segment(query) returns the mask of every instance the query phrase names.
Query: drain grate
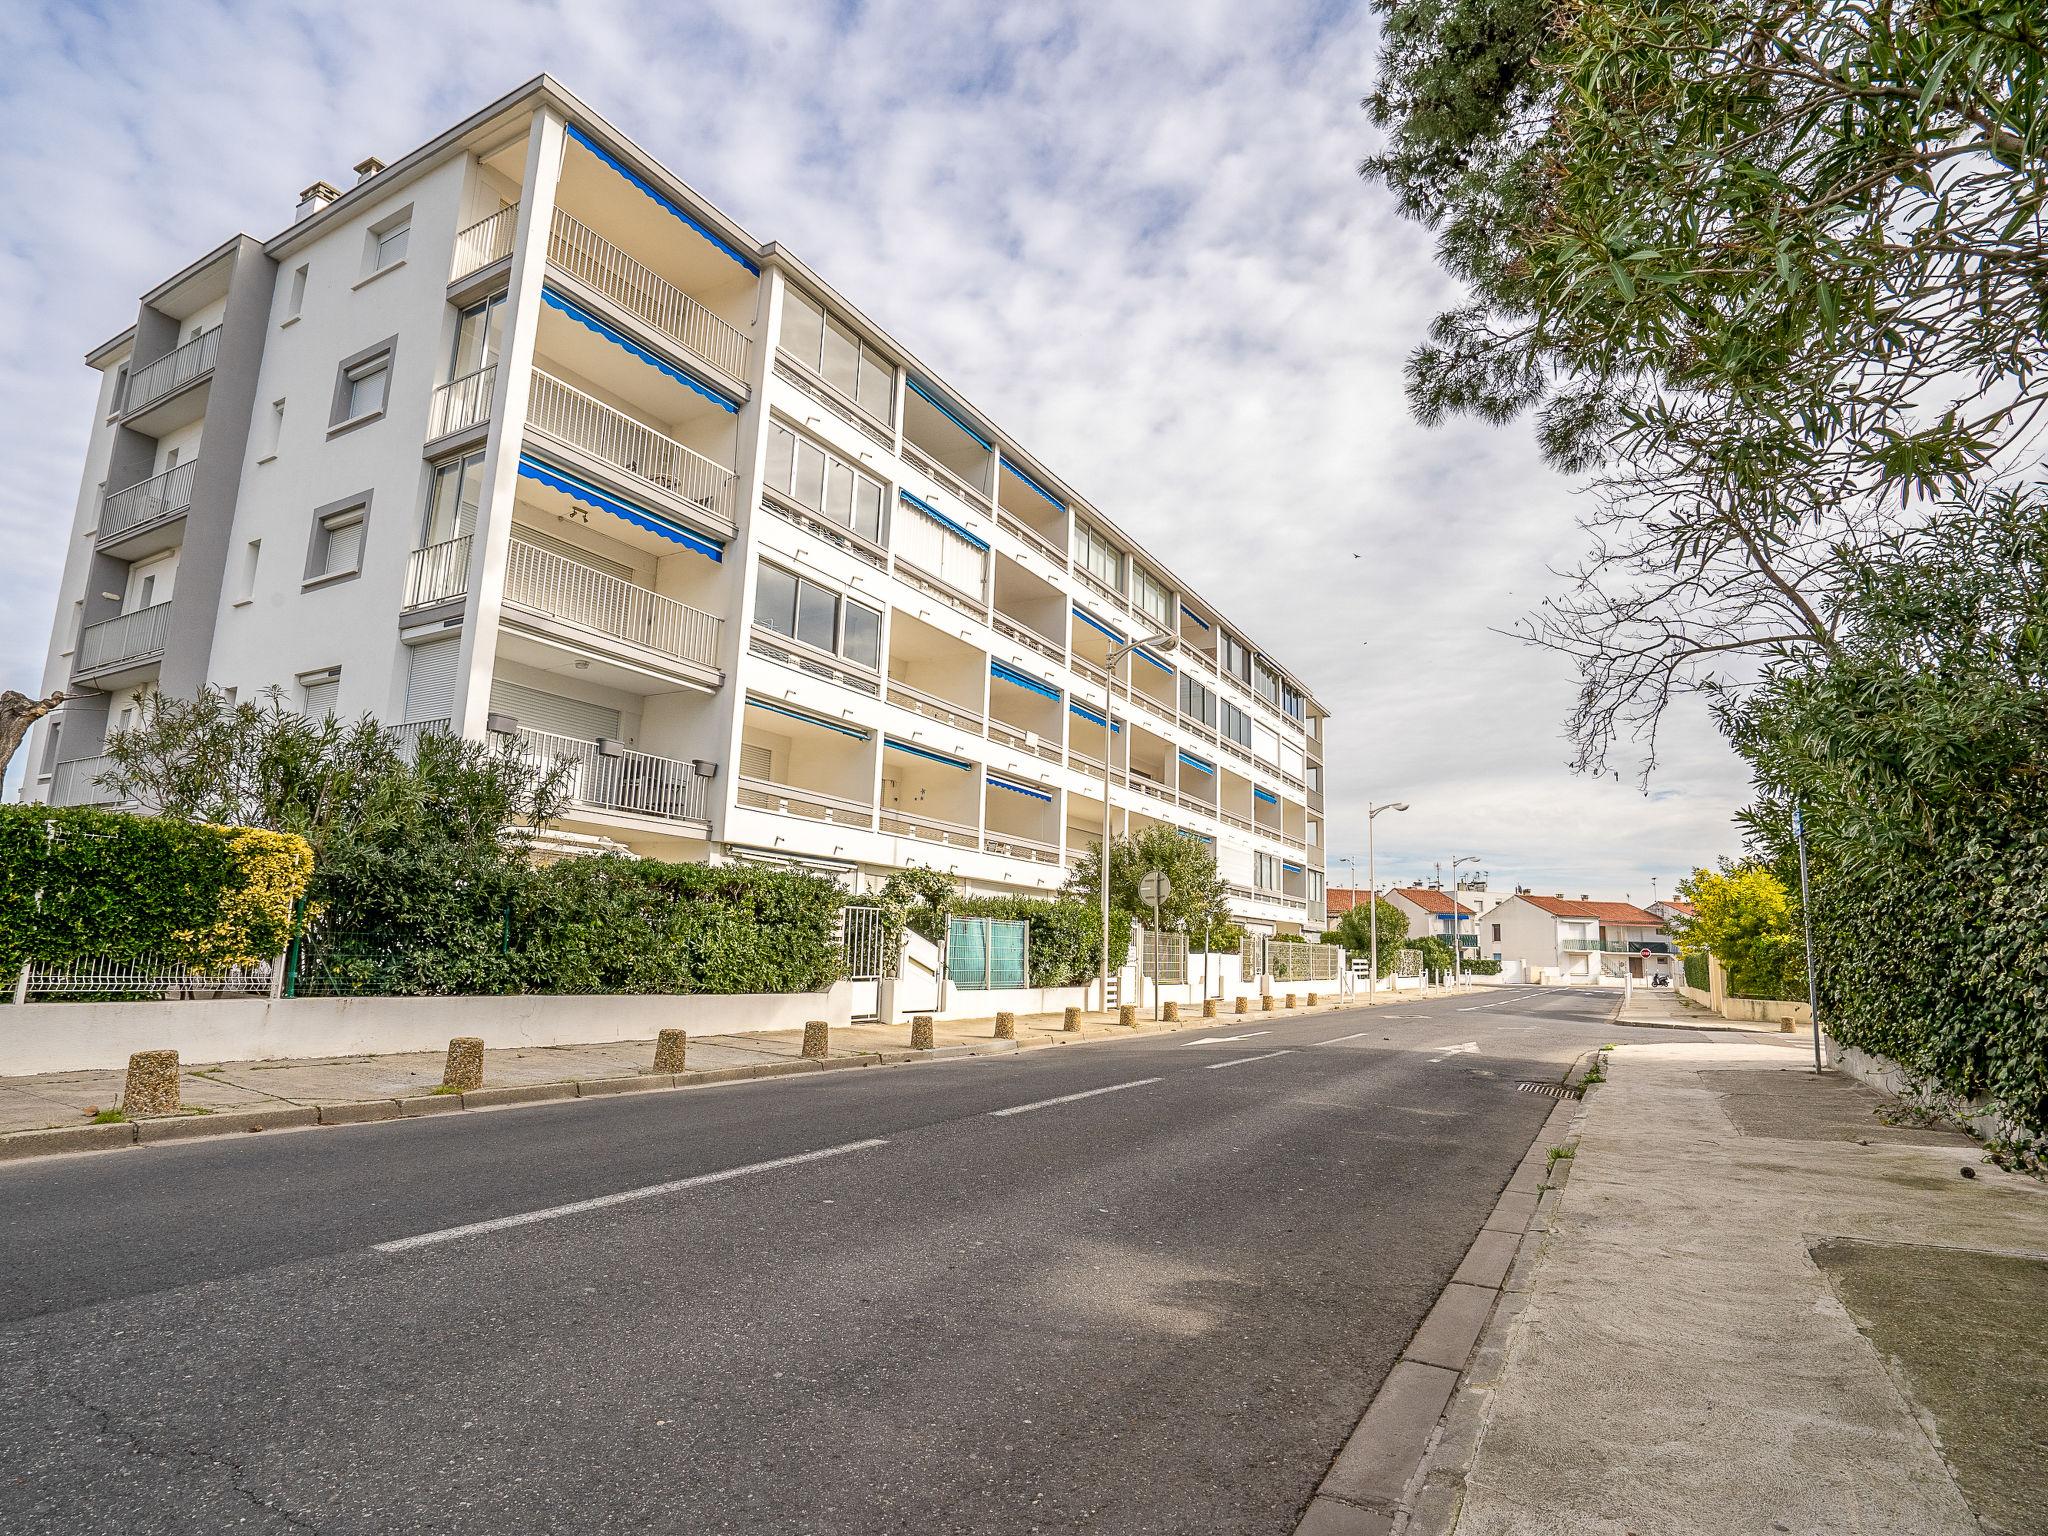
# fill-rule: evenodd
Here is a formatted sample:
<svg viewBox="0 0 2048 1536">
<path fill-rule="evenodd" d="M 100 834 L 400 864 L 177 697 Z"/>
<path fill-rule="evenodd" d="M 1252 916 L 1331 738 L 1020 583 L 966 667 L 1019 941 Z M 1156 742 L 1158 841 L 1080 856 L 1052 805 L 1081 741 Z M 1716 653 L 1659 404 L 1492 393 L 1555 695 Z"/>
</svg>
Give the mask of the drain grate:
<svg viewBox="0 0 2048 1536">
<path fill-rule="evenodd" d="M 1579 1099 L 1583 1097 L 1583 1089 L 1575 1085 L 1552 1081 L 1524 1081 L 1516 1084 L 1518 1091 L 1548 1096 L 1560 1099 Z"/>
</svg>

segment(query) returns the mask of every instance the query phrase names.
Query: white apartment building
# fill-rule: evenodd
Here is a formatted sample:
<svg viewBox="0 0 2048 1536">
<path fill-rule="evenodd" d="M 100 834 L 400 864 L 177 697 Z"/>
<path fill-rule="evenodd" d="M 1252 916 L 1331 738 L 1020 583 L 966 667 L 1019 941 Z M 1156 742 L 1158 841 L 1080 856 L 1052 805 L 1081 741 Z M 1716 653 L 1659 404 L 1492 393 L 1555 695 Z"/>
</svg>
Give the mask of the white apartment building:
<svg viewBox="0 0 2048 1536">
<path fill-rule="evenodd" d="M 575 765 L 567 830 L 665 859 L 776 861 L 829 872 L 855 887 L 911 862 L 948 869 L 979 890 L 1049 892 L 1101 831 L 1169 825 L 1212 846 L 1242 919 L 1283 932 L 1323 921 L 1323 710 L 1296 677 L 791 253 L 755 239 L 544 75 L 389 166 L 367 159 L 347 192 L 316 182 L 274 239 L 236 236 L 143 296 L 135 323 L 87 357 L 103 375 L 44 682 L 77 694 L 27 744 L 29 800 L 97 802 L 102 750 L 143 690 L 284 690 L 299 707 L 501 740 Z M 1109 647 L 1159 633 L 1178 644 L 1138 650 L 1110 675 Z"/>
</svg>

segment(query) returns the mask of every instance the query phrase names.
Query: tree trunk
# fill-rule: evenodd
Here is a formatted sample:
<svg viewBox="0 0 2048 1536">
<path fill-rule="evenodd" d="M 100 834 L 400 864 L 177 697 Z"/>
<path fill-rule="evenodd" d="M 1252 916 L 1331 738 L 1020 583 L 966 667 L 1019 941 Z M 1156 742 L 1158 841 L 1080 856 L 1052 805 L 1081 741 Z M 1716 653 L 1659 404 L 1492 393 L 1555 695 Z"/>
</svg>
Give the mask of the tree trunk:
<svg viewBox="0 0 2048 1536">
<path fill-rule="evenodd" d="M 66 696 L 61 690 L 41 700 L 32 699 L 14 690 L 0 691 L 0 779 L 4 779 L 5 773 L 14 753 L 34 722 L 48 714 L 65 700 Z"/>
</svg>

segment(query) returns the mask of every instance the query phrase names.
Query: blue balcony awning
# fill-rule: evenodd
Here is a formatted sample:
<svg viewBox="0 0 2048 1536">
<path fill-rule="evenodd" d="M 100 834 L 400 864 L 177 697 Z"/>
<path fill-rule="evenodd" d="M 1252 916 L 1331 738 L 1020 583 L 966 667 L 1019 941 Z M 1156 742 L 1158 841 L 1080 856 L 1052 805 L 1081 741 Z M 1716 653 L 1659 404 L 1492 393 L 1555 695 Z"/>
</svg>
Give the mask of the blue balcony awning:
<svg viewBox="0 0 2048 1536">
<path fill-rule="evenodd" d="M 899 751 L 944 765 L 965 771 L 971 771 L 973 767 L 971 763 L 892 739 L 885 739 L 885 747 L 890 750 Z"/>
<path fill-rule="evenodd" d="M 1277 797 L 1263 789 L 1254 786 L 1254 793 L 1255 799 L 1270 805 L 1277 805 Z"/>
<path fill-rule="evenodd" d="M 1063 513 L 1067 510 L 1065 503 L 1055 496 L 1027 472 L 1018 466 L 1005 455 L 1001 459 L 1002 472 L 1007 476 L 1015 478 L 1045 501 Z"/>
<path fill-rule="evenodd" d="M 1296 864 L 1283 861 L 1283 869 L 1285 872 L 1298 874 L 1303 872 L 1303 866 Z"/>
<path fill-rule="evenodd" d="M 980 550 L 987 551 L 990 547 L 987 542 L 943 514 L 921 498 L 906 489 L 898 489 L 901 500 Z"/>
<path fill-rule="evenodd" d="M 993 447 L 990 441 L 964 420 L 962 416 L 941 399 L 934 390 L 924 385 L 914 375 L 907 378 L 908 388 L 940 412 L 964 433 L 986 450 Z"/>
<path fill-rule="evenodd" d="M 546 304 L 711 402 L 729 414 L 737 414 L 739 404 L 712 387 L 677 368 L 639 345 L 550 286 L 543 285 L 542 298 Z"/>
<path fill-rule="evenodd" d="M 1047 803 L 1051 803 L 1052 797 L 1050 793 L 1001 778 L 991 774 L 987 781 L 990 787 L 1001 789 Z"/>
<path fill-rule="evenodd" d="M 991 660 L 991 675 L 997 679 L 1039 694 L 1057 703 L 1063 696 L 1060 690 L 1002 662 Z"/>
<path fill-rule="evenodd" d="M 1178 752 L 1179 763 L 1205 774 L 1213 774 L 1215 769 L 1212 765 L 1185 751 Z"/>
<path fill-rule="evenodd" d="M 755 698 L 747 698 L 748 707 L 758 709 L 816 727 L 846 735 L 864 743 L 872 738 L 869 732 Z"/>
<path fill-rule="evenodd" d="M 685 528 L 659 513 L 603 490 L 574 474 L 524 452 L 519 461 L 519 475 L 567 495 L 582 505 L 614 515 L 631 524 L 707 556 L 714 561 L 723 561 L 723 546 L 718 541 Z"/>
<path fill-rule="evenodd" d="M 1081 717 L 1099 726 L 1105 726 L 1113 732 L 1120 732 L 1120 724 L 1112 724 L 1101 714 L 1077 702 L 1070 702 L 1070 713 Z"/>
<path fill-rule="evenodd" d="M 753 274 L 758 275 L 759 269 L 755 262 L 715 233 L 710 228 L 687 212 L 574 125 L 565 125 L 567 134 L 636 188 L 723 253 Z"/>
<path fill-rule="evenodd" d="M 1075 617 L 1120 645 L 1126 638 L 1111 626 L 1096 618 L 1084 608 L 1076 604 L 1073 610 Z"/>
<path fill-rule="evenodd" d="M 1210 624 L 1185 605 L 1181 604 L 1180 609 L 1181 614 L 1194 622 L 1204 630 L 1211 629 Z"/>
<path fill-rule="evenodd" d="M 1175 668 L 1154 655 L 1140 646 L 1134 653 L 1159 669 L 1171 675 L 1175 674 Z"/>
</svg>

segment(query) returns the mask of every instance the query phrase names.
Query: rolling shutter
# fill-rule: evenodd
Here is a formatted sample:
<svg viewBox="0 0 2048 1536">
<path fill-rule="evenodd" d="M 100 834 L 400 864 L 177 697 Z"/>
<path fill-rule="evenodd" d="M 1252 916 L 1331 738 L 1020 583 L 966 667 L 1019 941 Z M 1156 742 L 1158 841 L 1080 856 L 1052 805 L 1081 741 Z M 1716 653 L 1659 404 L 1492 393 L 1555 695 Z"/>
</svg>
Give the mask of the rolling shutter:
<svg viewBox="0 0 2048 1536">
<path fill-rule="evenodd" d="M 413 646 L 409 653 L 404 719 L 407 723 L 452 719 L 460 643 L 459 637 L 452 636 Z"/>
<path fill-rule="evenodd" d="M 602 737 L 620 737 L 620 711 L 597 703 L 574 699 L 503 680 L 493 680 L 490 699 L 490 710 L 515 716 L 523 730 L 546 733 L 584 741 L 595 741 Z"/>
</svg>

